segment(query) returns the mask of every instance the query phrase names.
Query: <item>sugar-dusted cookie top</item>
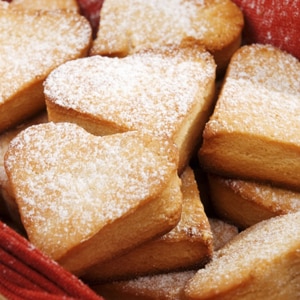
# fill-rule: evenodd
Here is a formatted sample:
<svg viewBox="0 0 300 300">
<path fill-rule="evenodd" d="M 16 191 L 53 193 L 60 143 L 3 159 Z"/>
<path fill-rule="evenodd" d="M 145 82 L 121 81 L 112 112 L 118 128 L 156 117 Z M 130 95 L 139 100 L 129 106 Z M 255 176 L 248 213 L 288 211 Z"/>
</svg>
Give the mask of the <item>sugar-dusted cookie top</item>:
<svg viewBox="0 0 300 300">
<path fill-rule="evenodd" d="M 180 185 L 176 183 L 178 156 L 177 148 L 169 140 L 151 137 L 135 132 L 131 132 L 101 137 L 97 137 L 88 133 L 77 125 L 68 123 L 50 123 L 32 126 L 20 133 L 11 143 L 5 158 L 5 167 L 19 208 L 22 221 L 31 242 L 53 258 L 58 260 L 65 255 L 73 248 L 92 238 L 108 225 L 134 214 L 143 206 L 160 197 L 162 193 L 168 189 L 173 189 L 170 193 L 174 199 L 174 208 L 179 204 L 177 194 L 180 195 Z M 166 211 L 170 208 L 166 206 L 162 211 Z"/>
<path fill-rule="evenodd" d="M 68 121 L 75 122 L 94 134 L 102 135 L 133 130 L 140 130 L 157 135 L 166 135 L 176 143 L 180 151 L 180 170 L 188 160 L 191 153 L 201 137 L 202 130 L 214 103 L 215 69 L 215 64 L 211 55 L 202 48 L 194 47 L 175 48 L 170 46 L 157 49 L 144 51 L 122 58 L 114 58 L 95 56 L 75 60 L 62 65 L 52 72 L 47 78 L 44 84 L 44 90 L 49 119 L 53 121 Z"/>
<path fill-rule="evenodd" d="M 223 176 L 263 181 L 287 188 L 300 189 L 300 166 L 299 162 L 300 148 L 299 132 L 300 128 L 300 62 L 293 56 L 274 47 L 267 45 L 254 44 L 240 48 L 234 55 L 229 65 L 223 86 L 212 115 L 206 124 L 203 136 L 203 143 L 199 152 L 199 159 L 205 169 Z"/>
<path fill-rule="evenodd" d="M 242 12 L 231 0 L 203 0 L 199 1 L 191 0 L 169 0 L 165 1 L 155 0 L 148 1 L 140 0 L 131 0 L 126 2 L 119 0 L 104 0 L 100 15 L 100 24 L 96 39 L 93 41 L 93 45 L 91 51 L 92 55 L 124 56 L 146 48 L 159 47 L 169 45 L 179 45 L 186 42 L 203 45 L 207 50 L 213 54 L 219 70 L 224 70 L 231 56 L 240 45 L 241 41 L 241 36 L 244 23 Z"/>
<path fill-rule="evenodd" d="M 296 299 L 295 295 L 299 295 L 299 273 L 300 221 L 300 212 L 297 212 L 269 219 L 250 227 L 236 236 L 228 243 L 224 247 L 217 251 L 212 261 L 199 271 L 190 279 L 185 288 L 185 293 L 187 299 L 237 299 L 270 299 L 279 296 L 279 299 Z"/>
<path fill-rule="evenodd" d="M 12 9 L 8 8 L 0 8 L 0 74 L 1 78 L 0 89 L 0 132 L 8 128 L 11 128 L 45 108 L 45 104 L 42 87 L 42 82 L 51 71 L 58 66 L 66 61 L 85 56 L 87 54 L 91 41 L 91 28 L 87 20 L 77 13 L 57 10 L 53 11 L 27 10 Z"/>
</svg>

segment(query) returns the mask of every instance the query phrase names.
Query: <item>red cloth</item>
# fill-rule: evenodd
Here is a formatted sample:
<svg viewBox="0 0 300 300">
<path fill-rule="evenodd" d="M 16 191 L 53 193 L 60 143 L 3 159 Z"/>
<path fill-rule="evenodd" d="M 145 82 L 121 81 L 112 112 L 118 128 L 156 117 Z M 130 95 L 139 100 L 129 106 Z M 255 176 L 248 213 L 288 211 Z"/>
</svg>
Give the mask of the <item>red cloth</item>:
<svg viewBox="0 0 300 300">
<path fill-rule="evenodd" d="M 63 299 L 68 300 L 82 299 L 87 300 L 104 300 L 96 294 L 87 286 L 75 276 L 68 272 L 40 251 L 24 238 L 4 223 L 0 222 L 0 294 L 8 299 L 15 300 L 59 300 Z"/>
<path fill-rule="evenodd" d="M 288 52 L 300 59 L 300 0 L 233 0 L 241 9 L 243 12 L 245 20 L 245 26 L 243 34 L 245 43 L 255 43 L 270 44 Z"/>
<path fill-rule="evenodd" d="M 99 25 L 100 17 L 100 11 L 104 0 L 78 0 L 78 4 L 80 8 L 81 14 L 85 16 L 90 22 L 93 31 L 93 35 L 94 39 L 96 37 Z"/>
</svg>

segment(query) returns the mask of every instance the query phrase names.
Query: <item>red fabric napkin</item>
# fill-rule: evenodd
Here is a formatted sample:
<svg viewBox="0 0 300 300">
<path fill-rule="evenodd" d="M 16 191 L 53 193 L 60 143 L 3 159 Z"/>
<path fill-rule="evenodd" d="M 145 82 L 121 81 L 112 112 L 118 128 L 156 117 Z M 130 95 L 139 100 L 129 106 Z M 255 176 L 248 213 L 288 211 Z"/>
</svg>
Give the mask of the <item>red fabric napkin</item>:
<svg viewBox="0 0 300 300">
<path fill-rule="evenodd" d="M 288 52 L 300 59 L 300 0 L 231 0 L 234 2 L 240 7 L 243 12 L 245 21 L 245 26 L 243 34 L 245 43 L 255 43 L 270 44 Z"/>
<path fill-rule="evenodd" d="M 100 18 L 100 11 L 104 0 L 77 0 L 78 4 L 80 8 L 81 14 L 85 16 L 90 22 L 91 26 L 93 30 L 93 36 L 95 39 L 98 30 Z"/>
<path fill-rule="evenodd" d="M 29 242 L 15 231 L 5 224 L 0 221 L 0 294 L 7 298 L 13 300 L 74 300 L 80 299 L 89 300 L 104 300 L 92 291 L 92 290 L 76 277 L 64 269 L 37 249 Z"/>
</svg>

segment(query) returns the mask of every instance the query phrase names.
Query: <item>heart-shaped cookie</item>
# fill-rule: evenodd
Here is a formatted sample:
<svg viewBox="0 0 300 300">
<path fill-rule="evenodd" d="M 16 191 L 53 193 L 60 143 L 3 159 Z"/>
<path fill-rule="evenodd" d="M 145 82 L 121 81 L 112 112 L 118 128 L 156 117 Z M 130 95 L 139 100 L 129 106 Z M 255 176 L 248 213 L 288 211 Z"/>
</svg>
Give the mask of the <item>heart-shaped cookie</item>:
<svg viewBox="0 0 300 300">
<path fill-rule="evenodd" d="M 180 188 L 181 182 L 177 174 L 178 152 L 173 143 L 167 139 L 149 136 L 138 132 L 130 132 L 102 137 L 94 136 L 75 124 L 51 122 L 30 127 L 19 134 L 11 143 L 5 157 L 5 167 L 20 213 L 22 221 L 31 242 L 66 268 L 76 274 L 81 275 L 87 267 L 113 257 L 152 238 L 162 235 L 174 227 L 180 219 L 182 199 Z"/>
<path fill-rule="evenodd" d="M 93 55 L 114 56 L 123 57 L 145 48 L 157 48 L 168 45 L 174 45 L 178 46 L 186 42 L 203 45 L 209 52 L 213 54 L 217 67 L 217 73 L 222 74 L 225 70 L 227 65 L 231 57 L 241 44 L 241 36 L 244 23 L 242 12 L 231 0 L 212 0 L 208 1 L 180 0 L 167 0 L 163 1 L 157 0 L 148 1 L 140 0 L 105 0 L 101 8 L 98 20 L 99 27 L 96 38 L 94 40 L 89 54 Z"/>
<path fill-rule="evenodd" d="M 207 172 L 227 177 L 266 183 L 279 187 L 299 191 L 300 187 L 300 165 L 299 161 L 300 151 L 299 131 L 300 127 L 300 61 L 293 56 L 271 45 L 252 44 L 243 46 L 233 56 L 227 70 L 226 76 L 213 113 L 206 125 L 203 134 L 203 142 L 198 153 L 198 158 L 201 165 Z M 240 215 L 235 203 L 233 211 Z"/>
<path fill-rule="evenodd" d="M 211 112 L 214 103 L 215 69 L 215 64 L 211 55 L 200 47 L 191 47 L 181 48 L 165 47 L 165 48 L 140 52 L 122 59 L 97 56 L 75 60 L 62 65 L 52 72 L 45 81 L 44 90 L 49 119 L 56 122 L 65 121 L 77 123 L 88 131 L 98 135 L 102 135 L 133 130 L 141 130 L 157 135 L 165 135 L 173 140 L 179 148 L 179 168 L 181 172 L 186 165 L 195 147 L 200 141 L 203 127 Z"/>
<path fill-rule="evenodd" d="M 42 84 L 48 74 L 55 68 L 66 61 L 85 56 L 89 48 L 91 41 L 91 28 L 87 20 L 77 13 L 60 10 L 51 11 L 31 10 L 26 10 L 0 7 L 0 73 L 1 77 L 0 90 L 0 132 L 13 127 L 28 118 L 33 116 L 44 108 L 45 104 Z"/>
<path fill-rule="evenodd" d="M 183 200 L 181 219 L 175 228 L 158 239 L 152 240 L 136 248 L 122 256 L 109 261 L 103 264 L 95 265 L 87 271 L 83 278 L 85 282 L 93 285 L 110 281 L 128 280 L 130 278 L 143 277 L 151 274 L 166 273 L 179 270 L 199 268 L 203 266 L 212 258 L 214 241 L 208 219 L 204 211 L 194 173 L 194 171 L 188 166 L 181 175 Z"/>
</svg>

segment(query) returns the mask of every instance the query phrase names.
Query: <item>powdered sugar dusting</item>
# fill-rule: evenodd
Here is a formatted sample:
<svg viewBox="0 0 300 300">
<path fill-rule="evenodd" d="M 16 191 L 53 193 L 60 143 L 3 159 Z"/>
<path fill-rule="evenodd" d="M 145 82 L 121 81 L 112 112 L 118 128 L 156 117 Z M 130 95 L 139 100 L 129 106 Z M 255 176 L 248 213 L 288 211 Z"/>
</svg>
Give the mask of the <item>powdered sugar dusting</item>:
<svg viewBox="0 0 300 300">
<path fill-rule="evenodd" d="M 91 28 L 87 21 L 82 17 L 75 13 L 43 12 L 27 12 L 9 9 L 2 9 L 0 12 L 0 42 L 1 46 L 0 67 L 1 84 L 0 103 L 4 101 L 21 88 L 27 86 L 30 82 L 45 78 L 51 70 L 66 61 L 78 57 L 84 49 L 88 47 L 91 39 Z"/>
<path fill-rule="evenodd" d="M 276 214 L 283 214 L 291 212 L 295 212 L 300 211 L 300 193 L 295 192 L 288 190 L 282 189 L 265 184 L 247 181 L 227 179 L 223 181 L 226 185 L 230 187 L 235 191 L 247 198 L 247 201 L 252 201 L 263 207 L 264 207 Z"/>
<path fill-rule="evenodd" d="M 300 212 L 297 213 L 281 216 L 261 222 L 249 228 L 238 235 L 222 248 L 218 251 L 213 259 L 204 269 L 200 269 L 188 285 L 187 292 L 194 295 L 201 294 L 201 296 L 222 294 L 246 281 L 251 277 L 250 284 L 255 281 L 256 271 L 260 272 L 263 277 L 263 272 L 268 270 L 270 264 L 277 265 L 285 259 L 292 259 L 293 255 L 288 253 L 299 252 L 300 242 Z M 270 275 L 269 282 L 275 286 L 288 272 L 284 270 L 279 276 Z"/>
<path fill-rule="evenodd" d="M 76 0 L 53 1 L 46 0 L 14 0 L 10 2 L 10 7 L 21 9 L 37 9 L 50 10 L 59 9 L 74 10 L 74 12 L 79 12 L 79 8 Z"/>
<path fill-rule="evenodd" d="M 4 156 L 7 150 L 9 143 L 13 137 L 9 134 L 2 134 L 0 137 L 0 186 L 2 189 L 2 186 L 7 179 L 7 178 L 4 167 Z"/>
<path fill-rule="evenodd" d="M 59 256 L 68 250 L 66 244 L 70 247 L 87 239 L 101 229 L 104 224 L 109 223 L 123 215 L 129 213 L 140 203 L 160 190 L 169 178 L 170 174 L 176 170 L 177 164 L 174 146 L 167 141 L 163 142 L 157 139 L 147 140 L 135 132 L 113 135 L 101 138 L 89 134 L 77 125 L 65 123 L 48 123 L 41 125 L 33 126 L 23 131 L 11 143 L 5 165 L 11 180 L 24 224 L 30 239 L 34 244 L 54 258 Z"/>
<path fill-rule="evenodd" d="M 180 44 L 183 37 L 197 37 L 201 39 L 206 32 L 211 28 L 211 23 L 205 18 L 199 20 L 198 15 L 199 7 L 203 7 L 205 1 L 183 1 L 179 0 L 165 1 L 154 0 L 150 1 L 132 0 L 123 4 L 120 1 L 110 0 L 104 3 L 100 15 L 100 29 L 98 33 L 99 42 L 97 45 L 100 51 L 104 50 L 108 43 L 110 49 L 114 49 L 122 39 L 127 37 L 130 41 L 130 46 L 136 50 L 147 45 L 151 47 L 152 45 Z M 103 39 L 106 43 L 102 43 Z"/>
<path fill-rule="evenodd" d="M 47 114 L 45 113 L 44 115 L 44 113 L 34 118 L 33 119 L 18 126 L 12 129 L 7 131 L 4 133 L 0 135 L 0 188 L 2 188 L 4 184 L 5 184 L 7 180 L 7 176 L 4 167 L 4 157 L 7 150 L 9 146 L 10 141 L 21 131 L 30 126 L 34 124 L 42 123 L 47 122 Z"/>
<path fill-rule="evenodd" d="M 172 138 L 177 129 L 193 106 L 195 99 L 201 102 L 200 96 L 204 94 L 208 83 L 214 78 L 215 68 L 208 53 L 198 51 L 198 60 L 193 58 L 187 59 L 180 55 L 160 55 L 150 52 L 129 56 L 121 59 L 96 56 L 80 59 L 64 64 L 51 73 L 45 83 L 45 91 L 46 98 L 67 109 L 72 109 L 104 121 L 114 127 L 124 130 L 138 130 L 142 129 L 155 134 L 164 134 Z"/>
<path fill-rule="evenodd" d="M 214 243 L 214 250 L 218 250 L 221 248 L 234 237 L 238 234 L 238 228 L 235 226 L 227 223 L 221 220 L 213 218 L 209 218 L 209 221 L 213 235 Z"/>
<path fill-rule="evenodd" d="M 202 239 L 204 244 L 208 245 L 212 244 L 212 234 L 209 223 L 202 204 L 193 171 L 191 168 L 187 168 L 181 175 L 182 185 L 183 200 L 183 204 L 181 218 L 179 222 L 175 228 L 160 238 L 164 240 L 173 239 L 182 239 L 187 238 L 192 240 L 193 239 L 197 240 Z"/>
<path fill-rule="evenodd" d="M 229 131 L 235 130 L 238 126 L 239 131 L 244 130 L 251 134 L 258 134 L 267 138 L 268 140 L 272 139 L 281 140 L 283 137 L 285 143 L 292 143 L 300 145 L 299 135 L 300 123 L 300 64 L 297 59 L 270 46 L 253 45 L 240 49 L 232 61 L 226 81 L 216 106 L 215 113 L 210 123 L 214 128 L 214 124 L 220 124 Z"/>
<path fill-rule="evenodd" d="M 153 0 L 149 1 L 137 0 L 133 0 L 122 2 L 115 0 L 105 0 L 100 15 L 100 25 L 96 40 L 94 40 L 91 53 L 96 54 L 115 56 L 131 54 L 143 48 L 148 48 L 157 47 L 165 45 L 179 45 L 183 42 L 188 41 L 192 41 L 202 44 L 208 50 L 213 52 L 232 43 L 233 40 L 240 36 L 243 25 L 243 19 L 242 14 L 238 8 L 231 2 L 226 0 L 216 0 L 212 1 L 202 0 L 169 0 L 165 1 Z"/>
<path fill-rule="evenodd" d="M 164 299 L 168 300 L 180 299 L 185 285 L 188 280 L 192 278 L 196 271 L 186 271 L 184 272 L 177 272 L 166 274 L 161 274 L 153 276 L 146 276 L 137 278 L 137 279 L 121 282 L 112 283 L 112 287 L 118 290 L 131 294 L 133 293 L 141 297 L 143 296 L 152 295 L 153 299 Z M 101 287 L 100 290 L 101 293 Z"/>
</svg>

